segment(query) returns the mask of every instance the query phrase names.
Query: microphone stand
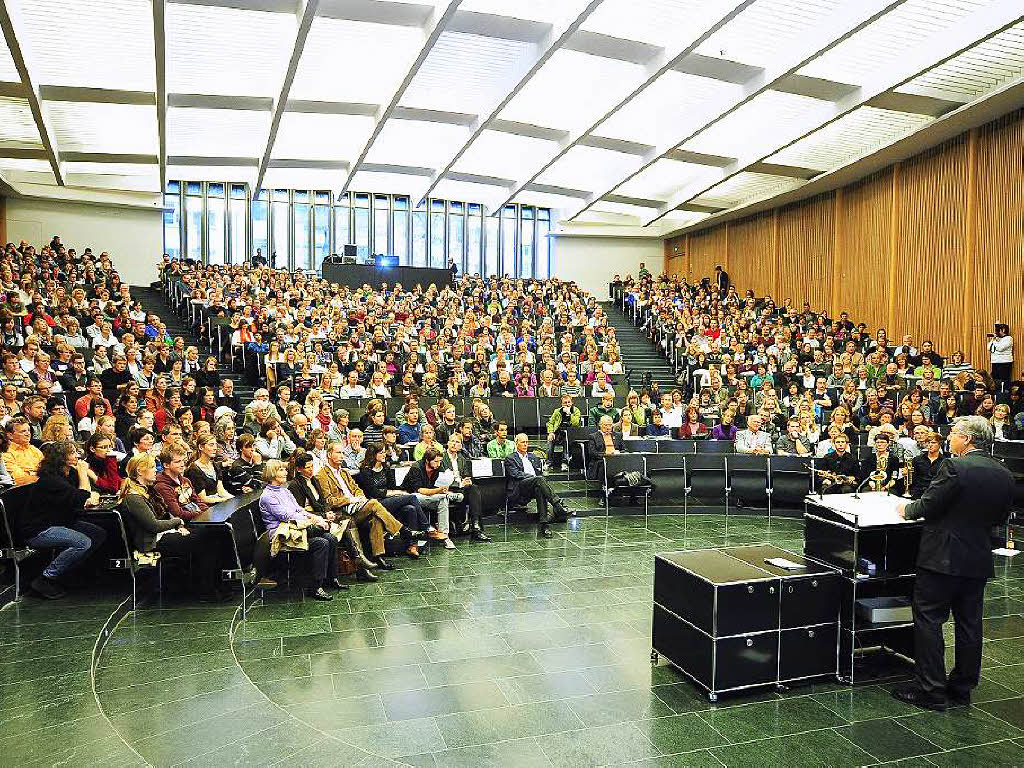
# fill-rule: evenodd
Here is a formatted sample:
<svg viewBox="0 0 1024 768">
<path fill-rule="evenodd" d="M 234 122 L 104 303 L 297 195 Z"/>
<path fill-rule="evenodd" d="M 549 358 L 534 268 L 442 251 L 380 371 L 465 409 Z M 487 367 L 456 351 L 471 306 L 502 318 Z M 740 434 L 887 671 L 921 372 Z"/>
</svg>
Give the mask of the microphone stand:
<svg viewBox="0 0 1024 768">
<path fill-rule="evenodd" d="M 870 480 L 871 476 L 869 475 L 857 488 L 853 494 L 852 498 L 856 499 L 860 499 L 859 493 Z"/>
</svg>

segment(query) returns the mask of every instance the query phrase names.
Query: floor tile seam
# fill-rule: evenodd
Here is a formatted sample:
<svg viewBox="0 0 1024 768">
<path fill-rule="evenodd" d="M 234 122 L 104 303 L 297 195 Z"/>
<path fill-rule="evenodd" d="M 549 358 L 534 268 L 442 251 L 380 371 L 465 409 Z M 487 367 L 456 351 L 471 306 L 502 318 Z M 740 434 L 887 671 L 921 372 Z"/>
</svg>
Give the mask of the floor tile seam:
<svg viewBox="0 0 1024 768">
<path fill-rule="evenodd" d="M 135 755 L 147 766 L 152 765 L 128 741 L 125 736 L 114 724 L 105 709 L 99 695 L 96 685 L 96 680 L 99 661 L 106 646 L 107 641 L 115 635 L 119 625 L 128 618 L 132 611 L 126 610 L 114 626 L 109 626 L 110 622 L 120 609 L 128 607 L 129 600 L 134 601 L 133 597 L 126 597 L 124 601 L 115 608 L 97 636 L 90 662 L 90 687 L 97 709 L 110 729 L 131 753 Z"/>
<path fill-rule="evenodd" d="M 983 705 L 991 703 L 997 703 L 1001 701 L 1007 701 L 1012 699 L 1021 698 L 1020 696 L 1015 696 L 1002 699 L 992 700 L 972 705 L 972 709 L 976 709 L 981 711 L 987 716 L 992 718 L 997 721 L 1010 727 L 1015 729 L 1020 732 L 1016 735 L 1008 738 L 1019 738 L 1024 734 L 1024 730 L 1018 726 L 1002 717 L 982 708 Z"/>
<path fill-rule="evenodd" d="M 693 713 L 699 721 L 703 723 L 713 731 L 717 736 L 723 740 L 725 744 L 722 746 L 732 744 L 731 740 L 718 728 L 706 718 L 702 716 L 702 710 L 695 710 Z M 715 756 L 717 760 L 725 765 L 725 763 L 719 758 Z M 705 712 L 710 710 L 704 710 Z"/>
<path fill-rule="evenodd" d="M 839 727 L 832 727 L 830 730 L 838 737 L 849 744 L 854 748 L 859 750 L 880 763 L 887 762 L 865 748 L 855 743 L 840 730 L 841 726 Z"/>
<path fill-rule="evenodd" d="M 136 688 L 141 689 L 150 686 L 160 685 L 166 683 L 170 683 L 191 677 L 222 672 L 233 669 L 233 665 L 230 664 L 222 667 L 194 672 L 184 673 L 155 680 L 133 683 L 126 685 L 120 685 L 113 687 L 100 687 L 96 689 L 97 695 L 103 695 L 121 692 Z M 111 667 L 104 667 L 103 669 L 111 669 Z"/>
<path fill-rule="evenodd" d="M 191 756 L 185 760 L 170 764 L 174 768 L 178 766 L 186 765 L 216 752 L 220 750 L 245 741 L 249 739 L 272 730 L 282 725 L 286 721 L 282 720 L 259 730 L 248 734 L 242 737 L 218 746 L 203 753 Z"/>
<path fill-rule="evenodd" d="M 842 727 L 851 723 L 846 722 L 840 725 L 831 725 L 796 731 L 790 733 L 769 735 L 754 739 L 750 739 L 734 742 L 730 740 L 719 730 L 708 721 L 703 715 L 712 710 L 703 710 L 694 712 L 698 717 L 726 739 L 727 743 L 710 749 L 725 747 L 740 746 L 753 744 L 770 739 L 781 738 L 789 738 L 811 734 Z"/>
<path fill-rule="evenodd" d="M 939 745 L 924 736 L 913 731 L 898 719 L 894 718 L 890 720 L 895 723 L 900 728 L 922 740 L 932 747 L 934 747 L 934 750 L 924 754 L 936 754 L 946 751 Z M 865 751 L 869 751 L 866 748 Z"/>
<path fill-rule="evenodd" d="M 239 606 L 236 610 L 232 625 L 232 630 L 229 636 L 229 647 L 237 665 L 247 680 L 250 686 L 268 703 L 279 711 L 286 718 L 305 725 L 325 738 L 363 754 L 387 761 L 386 757 L 349 743 L 323 730 L 315 725 L 297 717 L 269 697 L 250 677 L 240 662 L 235 651 L 234 631 L 239 622 L 239 616 L 243 608 Z M 334 689 L 333 678 L 332 680 L 332 692 Z"/>
<path fill-rule="evenodd" d="M 900 721 L 900 724 L 922 738 L 926 738 L 923 734 L 919 733 L 906 722 L 901 721 L 914 721 L 917 718 L 921 718 L 925 717 L 927 713 L 919 711 L 892 717 L 893 720 Z M 981 713 L 982 718 L 991 718 L 992 724 L 1007 725 L 1017 730 L 1022 730 L 1002 718 L 995 716 L 982 709 L 977 705 L 972 705 L 970 709 L 974 714 Z M 1001 739 L 997 739 L 991 742 L 985 742 L 985 744 L 996 743 L 1006 740 L 1011 740 L 1020 736 L 1013 736 Z M 980 744 L 971 746 L 980 746 Z"/>
<path fill-rule="evenodd" d="M 201 719 L 175 725 L 175 726 L 161 731 L 149 734 L 139 739 L 140 743 L 163 737 L 176 731 L 186 728 L 192 728 L 206 723 L 212 720 L 234 715 L 245 711 L 254 707 L 259 706 L 259 701 L 242 706 L 229 709 L 212 716 L 208 716 Z"/>
</svg>

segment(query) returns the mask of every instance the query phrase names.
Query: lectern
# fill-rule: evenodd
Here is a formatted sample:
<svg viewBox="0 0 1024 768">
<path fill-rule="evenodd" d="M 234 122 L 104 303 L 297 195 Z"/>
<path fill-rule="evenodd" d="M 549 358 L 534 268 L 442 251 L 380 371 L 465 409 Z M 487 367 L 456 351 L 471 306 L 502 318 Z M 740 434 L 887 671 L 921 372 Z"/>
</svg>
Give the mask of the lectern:
<svg viewBox="0 0 1024 768">
<path fill-rule="evenodd" d="M 841 578 L 839 653 L 839 678 L 852 683 L 855 677 L 854 658 L 858 651 L 879 647 L 913 660 L 913 622 L 909 615 L 886 621 L 873 620 L 867 609 L 873 606 L 896 606 L 909 606 L 913 593 L 916 560 L 923 523 L 919 521 L 905 521 L 898 516 L 897 507 L 908 499 L 884 493 L 871 492 L 859 494 L 810 495 L 805 498 L 805 554 L 840 570 Z"/>
</svg>

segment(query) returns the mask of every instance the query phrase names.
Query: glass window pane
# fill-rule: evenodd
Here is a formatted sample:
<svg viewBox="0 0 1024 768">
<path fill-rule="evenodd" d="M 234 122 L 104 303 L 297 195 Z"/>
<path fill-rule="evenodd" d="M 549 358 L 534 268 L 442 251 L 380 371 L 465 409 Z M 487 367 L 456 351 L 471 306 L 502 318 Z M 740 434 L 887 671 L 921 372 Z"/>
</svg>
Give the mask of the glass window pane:
<svg viewBox="0 0 1024 768">
<path fill-rule="evenodd" d="M 191 195 L 202 195 L 201 183 L 199 182 L 186 182 L 186 194 Z"/>
<path fill-rule="evenodd" d="M 481 272 L 481 256 L 482 234 L 481 206 L 472 204 L 468 208 L 466 242 L 467 240 L 467 253 L 465 274 L 472 274 Z"/>
<path fill-rule="evenodd" d="M 409 214 L 408 210 L 395 210 L 392 215 L 393 224 L 392 233 L 393 246 L 392 253 L 399 259 L 398 263 L 403 266 L 409 264 L 409 243 L 408 236 Z"/>
<path fill-rule="evenodd" d="M 296 190 L 292 192 L 293 196 L 293 202 L 304 203 L 309 203 L 309 192 L 304 190 Z"/>
<path fill-rule="evenodd" d="M 221 183 L 208 183 L 207 188 L 207 197 L 224 197 L 224 185 Z"/>
<path fill-rule="evenodd" d="M 388 195 L 374 195 L 373 244 L 373 254 L 390 254 L 388 240 L 389 218 L 389 210 L 390 204 Z"/>
<path fill-rule="evenodd" d="M 315 194 L 315 203 L 319 205 L 330 205 L 331 201 L 331 193 L 328 191 L 316 191 Z"/>
<path fill-rule="evenodd" d="M 519 278 L 527 278 L 533 276 L 534 231 L 533 210 L 523 206 L 520 236 L 520 251 Z"/>
<path fill-rule="evenodd" d="M 432 200 L 430 206 L 430 241 L 429 266 L 433 267 L 442 268 L 447 265 L 445 246 L 445 230 L 446 226 L 445 217 L 445 201 Z"/>
<path fill-rule="evenodd" d="M 485 221 L 486 237 L 484 263 L 484 277 L 497 276 L 499 272 L 499 220 L 492 216 L 486 216 Z"/>
<path fill-rule="evenodd" d="M 424 267 L 427 266 L 427 214 L 425 210 L 418 210 L 413 213 L 412 228 L 412 266 Z"/>
<path fill-rule="evenodd" d="M 537 278 L 542 279 L 548 279 L 550 276 L 550 259 L 551 239 L 549 238 L 550 230 L 550 221 L 541 219 L 537 224 L 537 238 L 535 248 L 535 264 L 534 273 Z"/>
<path fill-rule="evenodd" d="M 335 215 L 334 224 L 335 228 L 334 249 L 331 253 L 338 254 L 344 254 L 344 245 L 352 243 L 350 224 L 350 215 L 349 198 L 346 193 L 341 198 L 338 204 L 335 208 Z"/>
<path fill-rule="evenodd" d="M 231 187 L 231 195 L 232 199 L 238 199 L 243 200 L 246 198 L 246 194 L 245 185 L 239 184 L 233 184 Z"/>
<path fill-rule="evenodd" d="M 164 200 L 165 207 L 170 209 L 164 211 L 164 251 L 172 258 L 181 258 L 181 233 L 180 229 L 181 217 L 181 205 L 180 194 L 174 194 L 166 194 Z"/>
<path fill-rule="evenodd" d="M 272 204 L 272 236 L 273 240 L 271 261 L 271 266 L 276 269 L 288 270 L 289 240 L 289 203 L 276 200 L 277 192 L 275 192 L 275 200 Z"/>
<path fill-rule="evenodd" d="M 357 257 L 361 262 L 369 255 L 370 233 L 369 196 L 365 194 L 355 194 L 354 236 L 353 240 L 357 247 Z"/>
<path fill-rule="evenodd" d="M 188 196 L 186 200 L 186 235 L 187 257 L 191 259 L 202 260 L 203 202 L 202 197 Z"/>
<path fill-rule="evenodd" d="M 222 197 L 207 198 L 207 259 L 209 264 L 224 264 L 225 225 L 225 201 Z M 211 189 L 215 185 L 209 185 Z M 223 195 L 223 188 L 220 193 Z"/>
<path fill-rule="evenodd" d="M 257 252 L 265 259 L 269 260 L 269 241 L 268 237 L 269 231 L 268 225 L 269 205 L 266 201 L 266 196 L 265 192 L 260 195 L 263 199 L 254 200 L 252 204 L 252 255 L 255 256 Z"/>
<path fill-rule="evenodd" d="M 181 186 L 181 181 L 167 181 L 167 187 L 166 192 L 169 193 L 176 194 L 180 192 Z"/>
<path fill-rule="evenodd" d="M 246 204 L 243 187 L 241 198 L 236 199 L 234 190 L 232 190 L 232 196 L 229 202 L 229 248 L 228 259 L 229 263 L 238 264 L 245 263 L 247 259 L 246 238 Z"/>
<path fill-rule="evenodd" d="M 294 256 L 293 263 L 296 269 L 308 270 L 312 268 L 312 264 L 310 244 L 310 234 L 309 230 L 311 207 L 307 204 L 296 202 L 293 206 L 294 222 Z"/>
<path fill-rule="evenodd" d="M 465 274 L 466 270 L 464 248 L 464 242 L 465 220 L 461 212 L 455 214 L 453 205 L 453 212 L 449 214 L 448 221 L 448 255 L 449 259 L 454 259 L 458 267 L 460 274 Z"/>
<path fill-rule="evenodd" d="M 515 214 L 516 207 L 513 205 L 504 207 L 502 214 L 501 221 L 502 232 L 501 275 L 517 275 L 517 259 L 516 240 L 517 220 Z"/>
<path fill-rule="evenodd" d="M 313 267 L 316 271 L 320 269 L 323 261 L 330 253 L 330 204 L 317 204 L 314 208 L 314 229 L 313 238 L 314 262 Z M 329 193 L 326 200 L 329 203 L 330 199 Z M 321 199 L 318 193 L 317 200 Z"/>
</svg>

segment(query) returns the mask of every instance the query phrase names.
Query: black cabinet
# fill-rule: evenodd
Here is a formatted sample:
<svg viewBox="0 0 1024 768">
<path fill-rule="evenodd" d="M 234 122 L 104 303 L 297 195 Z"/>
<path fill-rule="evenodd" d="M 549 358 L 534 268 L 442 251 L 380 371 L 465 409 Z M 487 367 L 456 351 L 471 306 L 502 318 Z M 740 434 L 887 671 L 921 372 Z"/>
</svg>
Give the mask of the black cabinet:
<svg viewBox="0 0 1024 768">
<path fill-rule="evenodd" d="M 663 655 L 706 689 L 711 701 L 721 693 L 836 673 L 840 585 L 836 571 L 811 560 L 768 545 L 672 553 L 656 556 L 652 645 L 655 653 Z M 764 562 L 780 556 L 804 567 L 788 571 Z"/>
</svg>

